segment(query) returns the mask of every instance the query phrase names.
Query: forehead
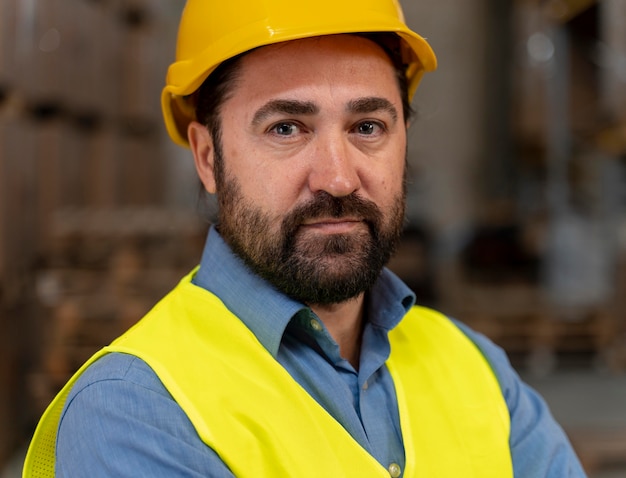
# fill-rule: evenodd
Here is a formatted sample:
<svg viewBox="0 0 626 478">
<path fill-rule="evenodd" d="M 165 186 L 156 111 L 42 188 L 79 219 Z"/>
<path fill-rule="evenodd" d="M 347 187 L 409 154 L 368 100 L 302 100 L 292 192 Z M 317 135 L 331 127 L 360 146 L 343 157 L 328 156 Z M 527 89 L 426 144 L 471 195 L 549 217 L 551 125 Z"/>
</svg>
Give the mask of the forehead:
<svg viewBox="0 0 626 478">
<path fill-rule="evenodd" d="M 400 102 L 400 91 L 394 67 L 387 53 L 377 44 L 369 39 L 353 35 L 332 35 L 291 41 L 259 48 L 243 57 L 238 74 L 238 87 L 234 90 L 235 96 L 272 96 L 291 93 L 327 96 L 350 92 L 357 96 L 361 95 L 394 96 Z"/>
</svg>

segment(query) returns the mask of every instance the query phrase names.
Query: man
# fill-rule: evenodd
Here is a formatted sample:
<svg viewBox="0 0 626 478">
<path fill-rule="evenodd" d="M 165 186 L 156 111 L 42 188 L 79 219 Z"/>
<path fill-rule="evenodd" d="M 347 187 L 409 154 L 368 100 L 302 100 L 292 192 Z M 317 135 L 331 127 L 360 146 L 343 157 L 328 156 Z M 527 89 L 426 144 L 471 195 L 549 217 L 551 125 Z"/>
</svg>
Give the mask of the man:
<svg viewBox="0 0 626 478">
<path fill-rule="evenodd" d="M 171 67 L 163 97 L 166 124 L 174 141 L 190 146 L 203 187 L 219 199 L 219 223 L 210 230 L 200 267 L 188 276 L 135 327 L 97 355 L 71 380 L 40 422 L 24 469 L 29 476 L 102 476 L 276 477 L 281 476 L 428 477 L 585 476 L 568 442 L 541 400 L 517 378 L 501 351 L 483 337 L 434 312 L 414 306 L 414 294 L 384 266 L 400 236 L 404 215 L 404 173 L 410 98 L 423 72 L 435 69 L 435 57 L 425 41 L 406 27 L 394 0 L 329 2 L 291 5 L 278 2 L 189 0 L 180 26 L 177 62 Z"/>
</svg>

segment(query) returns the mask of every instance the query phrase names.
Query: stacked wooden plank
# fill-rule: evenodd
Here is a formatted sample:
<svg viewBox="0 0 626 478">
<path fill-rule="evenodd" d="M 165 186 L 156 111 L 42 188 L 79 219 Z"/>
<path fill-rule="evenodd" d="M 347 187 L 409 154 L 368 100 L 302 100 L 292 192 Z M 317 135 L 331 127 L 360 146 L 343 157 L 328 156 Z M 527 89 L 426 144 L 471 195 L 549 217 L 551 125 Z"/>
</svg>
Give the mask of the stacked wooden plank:
<svg viewBox="0 0 626 478">
<path fill-rule="evenodd" d="M 36 280 L 36 289 L 41 308 L 43 338 L 40 342 L 41 358 L 37 367 L 29 376 L 29 385 L 37 407 L 41 410 L 67 380 L 89 356 L 134 324 L 186 274 L 199 262 L 206 228 L 193 213 L 185 214 L 178 211 L 143 207 L 94 211 L 90 209 L 67 210 L 54 216 L 51 234 L 51 251 L 44 266 L 39 269 Z"/>
<path fill-rule="evenodd" d="M 0 245 L 0 281 L 4 283 L 23 266 L 15 261 L 32 262 L 33 254 L 24 247 L 44 250 L 50 214 L 59 209 L 78 206 L 100 208 L 163 204 L 166 178 L 165 136 L 160 115 L 160 89 L 163 85 L 166 68 L 172 58 L 176 17 L 173 11 L 181 8 L 182 2 L 104 0 L 97 2 L 82 0 L 2 1 L 0 23 L 0 221 L 4 233 Z"/>
<path fill-rule="evenodd" d="M 173 57 L 175 31 L 184 0 L 1 0 L 0 11 L 0 364 L 0 430 L 0 465 L 14 446 L 31 432 L 31 420 L 41 412 L 41 403 L 31 407 L 29 389 L 25 379 L 44 356 L 55 317 L 66 329 L 72 321 L 72 310 L 98 310 L 103 322 L 118 316 L 121 309 L 130 310 L 131 298 L 110 312 L 112 301 L 93 305 L 92 291 L 85 301 L 61 299 L 57 307 L 39 303 L 42 277 L 60 277 L 57 282 L 86 285 L 100 277 L 108 285 L 118 283 L 109 277 L 117 267 L 100 267 L 84 274 L 85 262 L 67 263 L 60 272 L 56 265 L 70 253 L 59 251 L 59 235 L 54 231 L 60 214 L 76 208 L 97 212 L 168 207 L 167 162 L 171 151 L 162 146 L 168 142 L 160 116 L 160 93 L 167 66 Z M 115 256 L 125 241 L 109 240 L 107 260 Z M 89 248 L 87 238 L 75 248 Z M 137 238 L 146 236 L 143 231 L 134 231 Z M 177 252 L 172 247 L 162 254 Z M 47 270 L 54 263 L 55 273 Z"/>
<path fill-rule="evenodd" d="M 508 353 L 514 365 L 520 369 L 535 375 L 546 375 L 560 368 L 597 368 L 618 373 L 626 370 L 626 342 L 623 337 L 626 331 L 618 302 L 620 297 L 617 293 L 614 300 L 601 304 L 573 310 L 551 302 L 541 282 L 500 280 L 496 283 L 471 280 L 458 263 L 450 263 L 439 270 L 441 308 L 447 313 L 459 319 L 492 339 Z M 618 285 L 623 292 L 626 283 L 622 283 Z"/>
</svg>

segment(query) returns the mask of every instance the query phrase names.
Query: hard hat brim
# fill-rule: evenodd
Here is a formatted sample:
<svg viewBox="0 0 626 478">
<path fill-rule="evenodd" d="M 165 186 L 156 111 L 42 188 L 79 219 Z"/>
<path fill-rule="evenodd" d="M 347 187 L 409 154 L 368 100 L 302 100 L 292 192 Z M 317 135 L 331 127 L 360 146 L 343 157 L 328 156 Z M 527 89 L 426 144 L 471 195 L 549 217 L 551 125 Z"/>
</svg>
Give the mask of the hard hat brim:
<svg viewBox="0 0 626 478">
<path fill-rule="evenodd" d="M 361 22 L 350 29 L 344 22 L 333 29 L 331 24 L 323 31 L 317 31 L 313 34 L 296 30 L 275 31 L 263 38 L 242 38 L 238 32 L 233 32 L 234 39 L 226 38 L 221 41 L 230 48 L 223 48 L 224 45 L 213 45 L 194 58 L 173 63 L 168 70 L 167 83 L 162 92 L 161 103 L 167 131 L 173 141 L 181 146 L 188 147 L 187 130 L 189 123 L 195 119 L 195 112 L 188 99 L 189 95 L 193 94 L 213 71 L 224 61 L 258 47 L 283 42 L 316 36 L 339 34 L 384 32 L 397 34 L 404 42 L 408 52 L 413 58 L 408 61 L 407 73 L 409 98 L 412 99 L 424 73 L 435 70 L 437 66 L 436 56 L 427 41 L 397 20 L 391 21 L 387 29 L 378 18 L 374 28 L 369 29 Z M 176 78 L 184 78 L 185 82 L 177 83 Z M 218 57 L 216 51 L 222 53 Z"/>
</svg>

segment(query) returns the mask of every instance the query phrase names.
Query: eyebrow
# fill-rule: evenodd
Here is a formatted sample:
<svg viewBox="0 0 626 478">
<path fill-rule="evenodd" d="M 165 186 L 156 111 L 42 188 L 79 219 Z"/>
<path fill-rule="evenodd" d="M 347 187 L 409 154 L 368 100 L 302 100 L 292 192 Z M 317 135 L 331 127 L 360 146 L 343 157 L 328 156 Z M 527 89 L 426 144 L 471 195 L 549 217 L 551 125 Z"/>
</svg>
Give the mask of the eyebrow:
<svg viewBox="0 0 626 478">
<path fill-rule="evenodd" d="M 373 113 L 379 111 L 386 111 L 391 115 L 394 122 L 398 120 L 398 112 L 394 105 L 387 99 L 379 97 L 366 97 L 353 100 L 349 102 L 346 108 L 348 112 L 360 114 L 364 114 Z"/>
<path fill-rule="evenodd" d="M 258 125 L 273 114 L 280 113 L 291 115 L 313 115 L 319 113 L 319 107 L 311 102 L 292 100 L 270 100 L 255 112 L 252 121 L 252 125 Z"/>
<path fill-rule="evenodd" d="M 252 124 L 256 126 L 272 115 L 279 113 L 297 116 L 303 115 L 310 116 L 319 113 L 319 107 L 312 102 L 307 101 L 276 99 L 278 100 L 271 100 L 259 108 L 255 113 L 252 120 Z M 398 111 L 390 101 L 384 98 L 378 97 L 364 97 L 349 101 L 346 107 L 347 112 L 359 114 L 367 114 L 379 111 L 387 111 L 395 122 L 398 118 Z"/>
</svg>

